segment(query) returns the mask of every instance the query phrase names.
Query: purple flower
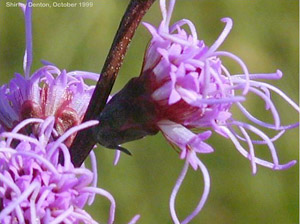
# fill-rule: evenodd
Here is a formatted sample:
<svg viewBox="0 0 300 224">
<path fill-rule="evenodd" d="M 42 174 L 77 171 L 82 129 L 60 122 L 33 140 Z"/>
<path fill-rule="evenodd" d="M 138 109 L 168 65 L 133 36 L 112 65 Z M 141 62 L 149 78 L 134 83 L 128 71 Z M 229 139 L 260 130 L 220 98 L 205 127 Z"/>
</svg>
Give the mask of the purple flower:
<svg viewBox="0 0 300 224">
<path fill-rule="evenodd" d="M 60 70 L 49 62 L 44 62 L 45 65 L 30 75 L 30 71 L 32 60 L 32 44 L 31 21 L 31 14 L 32 8 L 20 3 L 25 16 L 26 38 L 26 48 L 24 58 L 24 68 L 25 78 L 20 74 L 16 73 L 14 78 L 9 83 L 0 87 L 0 128 L 3 130 L 12 130 L 15 125 L 27 118 L 38 118 L 45 119 L 50 116 L 55 116 L 55 128 L 60 136 L 68 130 L 68 129 L 81 123 L 95 86 L 87 86 L 84 81 L 88 79 L 97 81 L 99 78 L 99 74 L 82 71 L 76 71 L 68 72 L 65 70 Z M 73 135 L 65 143 L 69 146 L 73 139 Z M 27 1 L 28 4 L 33 1 Z"/>
<path fill-rule="evenodd" d="M 180 158 L 186 161 L 183 169 L 177 181 L 170 198 L 170 211 L 174 223 L 188 224 L 201 210 L 208 196 L 210 183 L 208 171 L 197 155 L 203 153 L 213 153 L 213 148 L 204 142 L 209 138 L 213 131 L 231 140 L 239 152 L 251 162 L 253 175 L 257 172 L 257 164 L 276 170 L 286 169 L 294 165 L 297 161 L 292 161 L 280 165 L 274 143 L 286 130 L 298 127 L 298 123 L 287 125 L 281 125 L 279 114 L 271 98 L 271 93 L 276 93 L 298 112 L 300 112 L 299 106 L 295 103 L 279 89 L 269 84 L 259 81 L 261 79 L 275 80 L 282 78 L 282 72 L 278 70 L 274 73 L 262 74 L 250 74 L 246 65 L 238 56 L 226 51 L 218 51 L 219 46 L 224 42 L 232 27 L 232 20 L 224 17 L 221 21 L 225 23 L 225 29 L 211 46 L 206 46 L 204 41 L 198 39 L 196 30 L 192 22 L 186 19 L 181 20 L 170 26 L 171 15 L 176 1 L 170 0 L 167 8 L 165 0 L 159 0 L 163 18 L 158 28 L 147 23 L 143 23 L 152 35 L 152 39 L 145 54 L 141 75 L 130 80 L 122 90 L 112 97 L 98 118 L 101 124 L 94 128 L 95 139 L 104 146 L 113 148 L 123 143 L 161 132 L 180 154 Z M 177 193 L 190 165 L 195 170 L 200 169 L 204 177 L 204 191 L 199 203 L 191 214 L 180 223 L 175 210 L 175 201 Z M 264 101 L 266 108 L 273 116 L 273 123 L 268 123 L 260 120 L 251 114 L 241 103 L 248 98 L 248 93 L 254 94 Z M 237 63 L 242 70 L 242 74 L 232 75 L 222 62 L 222 57 L 227 57 Z M 271 154 L 271 161 L 264 160 L 256 156 L 254 148 L 258 144 L 266 145 Z M 231 110 L 235 104 L 250 123 L 243 122 L 234 118 Z M 278 132 L 274 137 L 270 137 L 264 132 L 267 128 Z M 189 31 L 184 30 L 183 26 L 187 26 Z M 255 134 L 260 140 L 254 139 Z M 199 133 L 200 129 L 206 131 Z"/>
<path fill-rule="evenodd" d="M 213 45 L 209 47 L 205 45 L 204 41 L 198 39 L 196 29 L 191 21 L 184 19 L 177 22 L 170 26 L 171 15 L 175 4 L 175 0 L 170 0 L 167 9 L 165 0 L 159 0 L 163 18 L 159 27 L 157 28 L 147 23 L 143 23 L 152 35 L 152 40 L 146 52 L 142 73 L 139 79 L 146 79 L 149 93 L 156 108 L 158 121 L 157 125 L 169 142 L 180 148 L 180 158 L 187 161 L 173 191 L 170 201 L 171 215 L 175 223 L 188 223 L 201 209 L 207 197 L 209 186 L 209 178 L 206 168 L 197 157 L 196 153 L 208 153 L 213 152 L 213 148 L 204 142 L 211 134 L 210 130 L 200 134 L 192 133 L 192 129 L 209 128 L 221 135 L 232 140 L 238 151 L 251 162 L 253 175 L 257 169 L 257 164 L 277 170 L 285 169 L 294 165 L 297 161 L 292 161 L 282 165 L 280 163 L 273 142 L 281 136 L 287 130 L 296 127 L 300 124 L 281 125 L 279 113 L 271 99 L 271 92 L 276 93 L 298 112 L 300 112 L 299 106 L 277 88 L 269 84 L 256 80 L 263 79 L 280 79 L 283 73 L 277 69 L 277 73 L 261 74 L 250 74 L 244 62 L 234 54 L 224 51 L 218 51 L 218 47 L 224 42 L 232 27 L 232 20 L 224 17 L 221 21 L 225 23 L 225 28 Z M 205 184 L 203 197 L 198 206 L 191 215 L 186 218 L 183 222 L 179 222 L 174 207 L 176 195 L 186 173 L 189 163 L 195 170 L 199 167 L 203 171 Z M 271 111 L 274 122 L 270 124 L 260 120 L 251 114 L 242 104 L 249 92 L 254 93 L 264 101 L 267 110 Z M 231 75 L 223 63 L 220 57 L 227 57 L 233 60 L 241 67 L 243 74 Z M 254 144 L 262 144 L 268 147 L 272 157 L 272 161 L 266 161 L 255 156 Z M 252 124 L 245 123 L 235 119 L 231 111 L 232 105 L 236 105 Z M 260 128 L 276 130 L 278 134 L 272 138 L 266 135 Z M 262 140 L 253 140 L 249 134 L 255 134 Z M 190 33 L 183 29 L 184 24 L 189 27 Z M 249 150 L 243 147 L 241 142 L 246 142 Z"/>
<path fill-rule="evenodd" d="M 279 95 L 299 113 L 299 107 L 280 90 L 269 84 L 253 80 L 257 79 L 278 79 L 282 77 L 281 71 L 268 74 L 249 74 L 247 67 L 241 59 L 229 52 L 217 50 L 227 36 L 232 27 L 232 21 L 229 17 L 221 20 L 226 23 L 225 29 L 211 47 L 207 47 L 204 42 L 199 40 L 194 26 L 191 21 L 184 19 L 169 26 L 171 16 L 175 1 L 171 0 L 167 11 L 165 1 L 160 0 L 163 19 L 158 29 L 147 23 L 145 25 L 151 33 L 153 37 L 145 56 L 143 71 L 141 77 L 152 76 L 150 80 L 151 96 L 154 102 L 159 109 L 158 119 L 171 121 L 168 129 L 165 121 L 162 126 L 160 121 L 157 124 L 168 140 L 184 150 L 190 141 L 190 137 L 183 138 L 186 142 L 176 142 L 176 138 L 170 138 L 170 133 L 175 132 L 182 136 L 192 134 L 188 129 L 197 128 L 210 128 L 220 134 L 232 139 L 238 149 L 241 149 L 236 140 L 244 141 L 251 145 L 256 143 L 268 145 L 273 155 L 273 164 L 257 159 L 253 155 L 249 155 L 249 159 L 254 162 L 253 173 L 255 173 L 255 163 L 276 169 L 284 168 L 279 164 L 272 146 L 274 141 L 286 130 L 298 126 L 298 123 L 284 126 L 280 124 L 280 117 L 271 99 L 271 90 Z M 259 120 L 249 113 L 241 103 L 245 100 L 248 92 L 254 93 L 266 103 L 266 109 L 271 111 L 275 122 L 271 124 Z M 271 139 L 264 134 L 261 130 L 250 124 L 240 122 L 234 119 L 230 110 L 233 105 L 237 105 L 245 116 L 256 125 L 278 131 L 280 132 L 275 138 Z M 231 75 L 221 61 L 222 56 L 231 58 L 238 63 L 245 74 L 239 75 Z M 248 136 L 248 132 L 252 132 L 261 137 L 264 141 L 252 141 Z M 243 136 L 239 136 L 233 129 L 234 126 L 240 128 Z M 191 34 L 182 29 L 183 24 L 189 26 Z M 200 134 L 194 137 L 199 139 L 200 144 L 203 140 Z M 243 95 L 236 95 L 240 89 Z M 203 152 L 212 152 L 213 150 L 208 151 L 203 148 Z M 243 150 L 241 150 L 242 154 L 247 157 Z M 196 151 L 201 152 L 200 148 Z"/>
<path fill-rule="evenodd" d="M 86 85 L 85 80 L 90 79 L 95 81 L 99 79 L 99 74 L 82 71 L 76 71 L 68 72 L 60 70 L 49 62 L 43 61 L 45 65 L 30 75 L 32 59 L 31 6 L 32 0 L 27 0 L 27 5 L 19 4 L 25 14 L 26 40 L 26 47 L 24 59 L 24 71 L 25 77 L 17 73 L 10 83 L 0 86 L 0 223 L 6 224 L 11 223 L 49 223 L 53 224 L 58 223 L 97 223 L 84 209 L 85 204 L 92 205 L 96 193 L 107 198 L 111 203 L 108 223 L 114 223 L 115 209 L 115 200 L 109 192 L 97 187 L 97 166 L 94 152 L 90 154 L 92 170 L 87 169 L 84 164 L 80 168 L 75 168 L 72 163 L 68 147 L 72 142 L 74 137 L 78 131 L 96 125 L 99 121 L 89 121 L 81 124 L 85 112 L 95 87 Z M 133 224 L 137 222 L 140 215 L 136 215 L 129 223 Z"/>
<path fill-rule="evenodd" d="M 108 223 L 113 223 L 115 210 L 115 202 L 111 194 L 104 190 L 96 187 L 97 181 L 97 168 L 95 156 L 93 152 L 91 154 L 92 172 L 83 165 L 76 169 L 71 162 L 68 148 L 63 142 L 71 135 L 79 130 L 92 126 L 98 123 L 97 121 L 90 121 L 69 129 L 66 133 L 59 137 L 57 132 L 54 127 L 55 119 L 52 115 L 45 120 L 34 118 L 26 119 L 20 123 L 10 132 L 2 132 L 0 135 L 1 140 L 0 143 L 0 200 L 1 204 L 0 221 L 2 223 L 63 223 L 97 223 L 83 208 L 87 203 L 91 205 L 96 194 L 103 195 L 111 201 L 110 215 Z M 33 124 L 37 126 L 37 134 L 25 135 L 20 132 Z M 63 159 L 63 163 L 58 162 Z"/>
<path fill-rule="evenodd" d="M 181 125 L 176 123 L 168 120 L 163 120 L 159 122 L 158 121 L 158 125 L 164 134 L 168 141 L 172 142 L 182 150 L 180 153 L 180 158 L 183 159 L 187 158 L 188 161 L 192 167 L 196 170 L 198 166 L 197 160 L 195 157 L 195 153 L 209 153 L 213 152 L 213 148 L 209 145 L 203 141 L 209 138 L 212 132 L 208 131 L 198 134 L 196 134 Z"/>
<path fill-rule="evenodd" d="M 60 136 L 68 129 L 81 123 L 85 112 L 94 89 L 94 86 L 89 86 L 84 83 L 84 79 L 90 79 L 97 80 L 100 75 L 87 72 L 75 71 L 67 73 L 65 70 L 61 71 L 56 67 L 51 65 L 47 65 L 37 70 L 31 77 L 26 79 L 21 75 L 17 73 L 8 85 L 4 85 L 0 87 L 0 96 L 1 100 L 0 105 L 0 120 L 1 128 L 5 130 L 12 130 L 13 127 L 21 121 L 27 118 L 32 118 L 32 117 L 45 119 L 50 116 L 55 116 L 55 127 Z M 69 145 L 73 137 L 71 135 L 69 140 L 68 138 Z"/>
</svg>

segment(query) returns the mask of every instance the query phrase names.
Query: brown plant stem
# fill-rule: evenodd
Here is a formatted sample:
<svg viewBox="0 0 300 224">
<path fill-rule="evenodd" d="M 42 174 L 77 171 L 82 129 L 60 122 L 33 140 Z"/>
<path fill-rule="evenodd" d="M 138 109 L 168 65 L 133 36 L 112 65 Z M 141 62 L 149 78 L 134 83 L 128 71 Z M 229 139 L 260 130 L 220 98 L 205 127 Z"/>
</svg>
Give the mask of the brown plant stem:
<svg viewBox="0 0 300 224">
<path fill-rule="evenodd" d="M 155 0 L 131 0 L 120 23 L 119 27 L 101 72 L 101 75 L 98 81 L 85 115 L 83 122 L 94 119 L 101 113 L 104 108 L 117 76 L 127 50 L 132 38 L 141 20 L 147 11 L 151 6 Z M 97 143 L 93 136 L 91 129 L 86 129 L 78 132 L 70 148 L 71 159 L 74 166 L 79 167 L 87 157 L 94 146 Z"/>
</svg>

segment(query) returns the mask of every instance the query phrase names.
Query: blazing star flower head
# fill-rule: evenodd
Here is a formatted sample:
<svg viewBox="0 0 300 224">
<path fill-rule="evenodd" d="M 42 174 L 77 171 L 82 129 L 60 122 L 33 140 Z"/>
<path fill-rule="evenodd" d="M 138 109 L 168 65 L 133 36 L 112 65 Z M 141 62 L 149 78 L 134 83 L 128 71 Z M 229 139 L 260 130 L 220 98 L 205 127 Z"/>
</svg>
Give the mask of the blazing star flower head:
<svg viewBox="0 0 300 224">
<path fill-rule="evenodd" d="M 220 134 L 232 139 L 238 149 L 242 148 L 237 145 L 236 138 L 246 141 L 250 145 L 259 143 L 268 145 L 273 155 L 273 164 L 256 159 L 254 155 L 247 156 L 242 149 L 241 153 L 254 162 L 271 168 L 278 169 L 285 168 L 279 165 L 273 145 L 272 140 L 259 129 L 252 125 L 237 121 L 233 117 L 230 110 L 233 105 L 237 105 L 245 116 L 256 125 L 279 131 L 279 135 L 273 141 L 277 138 L 286 130 L 298 126 L 298 123 L 285 126 L 281 126 L 279 115 L 270 97 L 270 92 L 273 91 L 278 94 L 299 113 L 299 107 L 281 91 L 275 87 L 263 82 L 255 81 L 253 79 L 278 79 L 282 77 L 282 72 L 278 70 L 274 73 L 266 74 L 249 74 L 247 67 L 241 59 L 229 52 L 217 50 L 229 33 L 232 27 L 232 21 L 229 17 L 221 20 L 226 23 L 222 33 L 211 47 L 207 47 L 197 36 L 196 30 L 191 21 L 184 19 L 169 26 L 170 20 L 175 3 L 175 1 L 171 0 L 167 11 L 165 0 L 160 1 L 163 19 L 158 29 L 147 23 L 145 25 L 153 36 L 149 47 L 146 53 L 142 76 L 151 76 L 151 96 L 159 110 L 158 116 L 160 120 L 157 124 L 168 140 L 183 149 L 194 148 L 196 152 L 208 153 L 214 151 L 202 145 L 204 140 L 202 134 L 198 135 L 192 133 L 189 129 L 196 128 L 210 128 Z M 248 112 L 241 102 L 245 100 L 248 92 L 254 93 L 265 101 L 266 109 L 271 111 L 274 119 L 274 124 L 269 124 L 257 119 Z M 239 64 L 245 74 L 239 75 L 231 75 L 222 62 L 221 57 L 228 57 Z M 253 132 L 264 140 L 260 142 L 248 139 L 248 131 Z M 238 136 L 232 129 L 236 126 L 242 130 L 243 137 Z M 188 25 L 191 34 L 187 33 L 181 26 Z M 238 90 L 242 91 L 243 95 L 237 95 Z M 185 136 L 181 139 L 178 143 L 179 136 Z"/>
<path fill-rule="evenodd" d="M 17 73 L 7 86 L 7 84 L 0 87 L 0 95 L 1 99 L 0 106 L 0 120 L 1 128 L 5 130 L 10 130 L 21 121 L 27 118 L 39 118 L 44 119 L 50 116 L 55 116 L 55 128 L 61 136 L 68 129 L 81 123 L 89 101 L 94 90 L 94 86 L 89 86 L 84 83 L 84 79 L 98 79 L 99 75 L 92 73 L 79 71 L 75 71 L 67 73 L 65 70 L 61 71 L 56 67 L 51 65 L 46 65 L 36 71 L 30 78 L 26 79 L 21 75 Z"/>
<path fill-rule="evenodd" d="M 204 193 L 198 206 L 191 215 L 186 218 L 182 223 L 188 223 L 201 209 L 208 193 L 209 177 L 206 169 L 197 157 L 195 153 L 209 153 L 214 150 L 203 141 L 210 137 L 210 131 L 198 134 L 193 133 L 190 129 L 195 128 L 210 128 L 225 137 L 230 138 L 242 155 L 251 161 L 253 175 L 256 173 L 256 164 L 279 170 L 288 168 L 295 164 L 295 160 L 280 166 L 273 142 L 283 134 L 285 130 L 296 127 L 298 123 L 282 126 L 278 112 L 271 99 L 271 90 L 279 95 L 298 112 L 300 111 L 298 106 L 280 90 L 273 86 L 254 79 L 279 79 L 283 76 L 281 71 L 269 74 L 249 74 L 247 67 L 241 59 L 232 53 L 217 50 L 229 33 L 232 27 L 232 19 L 226 18 L 220 20 L 226 24 L 224 30 L 212 46 L 208 47 L 204 42 L 198 39 L 195 27 L 191 21 L 184 19 L 169 26 L 172 13 L 176 0 L 171 0 L 167 10 L 165 1 L 161 0 L 160 3 L 163 19 L 158 29 L 149 24 L 145 24 L 152 35 L 152 40 L 146 53 L 142 76 L 155 76 L 151 79 L 153 88 L 151 96 L 159 109 L 159 115 L 162 120 L 156 123 L 169 142 L 181 148 L 180 158 L 187 161 L 181 175 L 178 180 L 173 191 L 170 202 L 171 213 L 175 223 L 179 223 L 174 207 L 176 194 L 186 172 L 188 162 L 196 171 L 198 167 L 202 169 L 205 181 Z M 270 124 L 260 120 L 252 115 L 242 104 L 246 97 L 248 92 L 254 93 L 266 103 L 266 109 L 271 111 L 275 123 Z M 238 63 L 243 71 L 243 75 L 231 75 L 223 63 L 220 57 L 228 57 Z M 254 149 L 254 144 L 264 144 L 268 146 L 272 156 L 272 162 L 266 161 L 255 156 Z M 241 112 L 254 124 L 250 124 L 235 120 L 230 110 L 233 105 L 237 105 Z M 256 126 L 275 130 L 279 133 L 273 138 L 268 137 L 265 133 Z M 261 141 L 250 139 L 249 131 L 260 137 Z M 248 144 L 249 152 L 241 145 L 240 140 Z M 183 29 L 182 25 L 187 25 L 190 30 L 190 34 Z M 241 130 L 242 137 L 235 131 L 234 126 Z M 237 95 L 238 90 L 242 90 L 242 95 Z"/>
<path fill-rule="evenodd" d="M 170 199 L 170 210 L 174 223 L 189 223 L 199 212 L 203 206 L 208 195 L 210 182 L 207 170 L 196 154 L 213 152 L 213 148 L 205 142 L 212 134 L 211 130 L 231 140 L 241 154 L 251 162 L 253 175 L 257 170 L 257 164 L 276 170 L 286 169 L 294 165 L 297 161 L 292 161 L 282 165 L 279 162 L 274 143 L 286 130 L 300 126 L 299 124 L 281 125 L 279 114 L 271 98 L 271 92 L 276 93 L 298 112 L 300 112 L 299 106 L 295 103 L 279 89 L 269 84 L 259 81 L 261 79 L 280 79 L 283 74 L 278 69 L 275 73 L 259 74 L 250 74 L 246 65 L 238 56 L 226 51 L 218 51 L 219 46 L 224 42 L 234 24 L 230 18 L 224 18 L 220 21 L 225 22 L 225 29 L 211 46 L 206 46 L 204 41 L 198 39 L 196 29 L 191 21 L 184 19 L 177 22 L 170 26 L 171 17 L 176 1 L 170 0 L 167 8 L 166 0 L 159 0 L 163 19 L 158 28 L 145 22 L 144 24 L 151 34 L 152 39 L 145 54 L 141 75 L 137 78 L 133 78 L 122 90 L 113 97 L 99 117 L 100 124 L 95 129 L 95 135 L 101 145 L 111 146 L 111 136 L 122 136 L 113 139 L 119 144 L 154 134 L 160 130 L 169 142 L 179 148 L 180 158 L 186 160 L 183 170 L 176 183 Z M 204 192 L 198 205 L 195 209 L 187 218 L 180 222 L 175 211 L 175 199 L 180 186 L 186 174 L 189 164 L 195 170 L 200 169 L 204 176 Z M 263 100 L 267 109 L 271 112 L 274 122 L 268 123 L 260 120 L 254 116 L 241 103 L 247 99 L 248 93 L 254 94 Z M 264 144 L 269 148 L 272 158 L 272 162 L 256 157 L 254 149 L 255 144 Z M 230 58 L 241 67 L 242 74 L 232 75 L 223 63 L 222 57 Z M 231 111 L 235 104 L 251 123 L 246 123 L 235 119 Z M 270 129 L 278 132 L 273 138 L 264 133 L 264 129 Z M 211 129 L 202 133 L 195 133 L 195 129 Z M 258 136 L 261 140 L 252 139 L 252 134 Z M 110 117 L 117 110 L 119 116 Z M 248 149 L 244 147 L 243 143 L 248 144 Z M 184 30 L 184 26 L 188 27 L 189 31 Z"/>
<path fill-rule="evenodd" d="M 12 130 L 18 123 L 27 118 L 38 118 L 45 119 L 50 116 L 55 116 L 55 127 L 59 135 L 65 133 L 68 129 L 81 123 L 82 120 L 95 87 L 86 85 L 85 80 L 89 79 L 97 81 L 100 75 L 95 73 L 80 71 L 67 72 L 66 70 L 61 70 L 50 63 L 44 61 L 45 65 L 36 71 L 30 76 L 30 71 L 32 59 L 32 44 L 31 21 L 31 13 L 32 7 L 27 7 L 23 4 L 20 4 L 25 16 L 26 38 L 26 48 L 24 58 L 24 68 L 25 78 L 17 72 L 9 84 L 2 85 L 0 88 L 0 130 Z M 73 139 L 73 135 L 65 143 L 69 146 Z M 28 4 L 33 1 L 27 1 Z M 30 132 L 35 130 L 28 130 Z"/>
<path fill-rule="evenodd" d="M 271 90 L 280 96 L 298 112 L 300 112 L 298 105 L 285 95 L 282 91 L 271 85 L 255 79 L 280 79 L 283 73 L 277 69 L 277 73 L 263 74 L 250 74 L 244 62 L 238 57 L 230 52 L 218 51 L 218 47 L 222 44 L 232 28 L 232 20 L 224 17 L 221 21 L 226 24 L 223 31 L 213 45 L 208 48 L 203 41 L 198 39 L 195 27 L 191 21 L 184 19 L 169 26 L 172 13 L 176 0 L 170 0 L 167 11 L 166 0 L 161 0 L 160 3 L 163 19 L 158 29 L 148 23 L 144 24 L 153 36 L 149 47 L 146 52 L 143 69 L 141 76 L 152 76 L 151 81 L 151 96 L 159 110 L 158 116 L 162 119 L 156 124 L 171 144 L 175 144 L 181 149 L 180 158 L 185 160 L 196 170 L 199 166 L 203 172 L 206 185 L 203 196 L 198 206 L 191 215 L 186 218 L 182 223 L 187 223 L 200 211 L 208 192 L 209 178 L 206 170 L 200 160 L 196 157 L 196 153 L 208 153 L 213 152 L 213 148 L 204 142 L 211 134 L 210 130 L 199 134 L 191 132 L 192 128 L 209 128 L 231 140 L 242 155 L 251 161 L 253 175 L 256 173 L 256 163 L 276 170 L 288 168 L 295 164 L 295 160 L 280 166 L 273 142 L 277 139 L 287 130 L 298 126 L 298 123 L 284 126 L 280 124 L 280 116 L 271 98 Z M 275 122 L 270 124 L 260 120 L 252 115 L 242 104 L 249 92 L 254 93 L 266 103 L 266 109 L 271 111 Z M 266 161 L 255 156 L 254 149 L 254 144 L 266 144 L 272 154 L 272 162 Z M 228 57 L 236 62 L 243 71 L 243 75 L 231 75 L 223 63 L 220 57 Z M 175 223 L 179 223 L 174 209 L 175 197 L 187 169 L 186 165 L 173 191 L 170 203 L 172 217 Z M 250 124 L 235 120 L 231 112 L 231 107 L 236 104 L 240 110 L 253 123 Z M 276 130 L 278 133 L 274 138 L 270 138 L 258 127 Z M 249 131 L 260 137 L 260 141 L 251 139 Z M 240 141 L 248 143 L 249 152 L 241 145 Z M 242 137 L 235 131 L 235 127 L 241 130 Z M 184 24 L 189 27 L 190 33 L 183 29 Z M 242 95 L 237 95 L 238 90 L 242 90 Z"/>
<path fill-rule="evenodd" d="M 94 125 L 98 123 L 97 121 L 90 121 L 69 129 L 66 133 L 59 137 L 54 127 L 55 119 L 52 115 L 45 120 L 34 118 L 27 119 L 21 122 L 10 132 L 2 132 L 0 135 L 0 167 L 1 171 L 0 176 L 0 223 L 8 223 L 93 223 L 98 223 L 83 209 L 87 202 L 90 206 L 93 202 L 95 194 L 99 194 L 104 196 L 109 199 L 111 203 L 110 216 L 108 223 L 113 223 L 115 208 L 115 202 L 113 198 L 107 191 L 96 187 L 97 181 L 97 168 L 95 156 L 93 152 L 90 154 L 93 171 L 90 170 L 83 165 L 76 169 L 71 162 L 69 151 L 67 147 L 63 142 L 72 134 L 77 131 Z M 21 130 L 33 124 L 37 124 L 37 130 L 36 134 L 26 135 L 22 134 Z"/>
</svg>

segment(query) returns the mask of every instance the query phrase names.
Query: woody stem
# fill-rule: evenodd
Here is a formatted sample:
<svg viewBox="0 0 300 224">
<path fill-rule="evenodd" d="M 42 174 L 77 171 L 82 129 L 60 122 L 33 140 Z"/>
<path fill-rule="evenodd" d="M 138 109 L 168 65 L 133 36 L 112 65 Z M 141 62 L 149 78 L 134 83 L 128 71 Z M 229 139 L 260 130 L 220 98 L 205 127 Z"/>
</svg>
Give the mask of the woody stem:
<svg viewBox="0 0 300 224">
<path fill-rule="evenodd" d="M 102 70 L 101 75 L 97 83 L 85 115 L 83 121 L 93 120 L 101 113 L 105 106 L 108 98 L 111 91 L 129 45 L 134 34 L 144 15 L 154 2 L 156 0 L 131 0 L 120 23 L 119 27 L 116 34 Z M 91 129 L 86 129 L 78 132 L 70 148 L 70 151 L 72 162 L 75 167 L 79 167 L 89 154 L 96 143 L 96 141 L 93 136 Z"/>
</svg>

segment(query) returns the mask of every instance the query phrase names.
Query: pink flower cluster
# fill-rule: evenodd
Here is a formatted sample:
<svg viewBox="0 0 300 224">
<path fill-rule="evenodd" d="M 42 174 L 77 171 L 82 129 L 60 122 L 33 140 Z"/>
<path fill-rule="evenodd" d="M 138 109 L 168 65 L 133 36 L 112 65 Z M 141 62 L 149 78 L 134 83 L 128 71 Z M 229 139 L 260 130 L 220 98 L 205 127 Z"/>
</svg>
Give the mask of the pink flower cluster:
<svg viewBox="0 0 300 224">
<path fill-rule="evenodd" d="M 143 23 L 152 35 L 151 43 L 146 51 L 141 75 L 133 79 L 118 93 L 108 103 L 97 120 L 81 123 L 95 87 L 86 85 L 85 79 L 98 80 L 99 74 L 82 71 L 66 72 L 47 62 L 31 75 L 32 52 L 31 19 L 32 8 L 28 6 L 33 0 L 27 0 L 27 5 L 20 4 L 25 16 L 26 38 L 26 47 L 24 59 L 24 77 L 20 74 L 16 74 L 9 84 L 0 86 L 0 223 L 98 223 L 83 209 L 86 204 L 92 205 L 95 194 L 103 195 L 110 200 L 111 204 L 108 223 L 114 223 L 115 203 L 114 198 L 106 191 L 97 187 L 97 171 L 95 155 L 91 152 L 92 172 L 83 165 L 77 169 L 72 165 L 68 148 L 77 132 L 86 128 L 92 128 L 95 139 L 104 146 L 121 150 L 121 144 L 130 141 L 161 132 L 170 143 L 178 149 L 180 159 L 186 160 L 184 166 L 171 194 L 170 201 L 170 213 L 175 224 L 187 224 L 201 211 L 209 194 L 210 186 L 210 177 L 207 169 L 198 156 L 202 153 L 211 153 L 215 150 L 206 141 L 215 132 L 232 141 L 236 148 L 251 163 L 253 175 L 257 172 L 257 164 L 276 170 L 287 169 L 294 165 L 296 161 L 280 164 L 274 143 L 285 131 L 298 127 L 299 123 L 282 125 L 279 114 L 270 95 L 276 93 L 299 113 L 300 107 L 279 89 L 259 80 L 264 79 L 274 80 L 279 79 L 284 75 L 278 70 L 274 73 L 252 74 L 241 59 L 230 52 L 217 50 L 227 37 L 233 25 L 231 18 L 222 18 L 226 26 L 212 46 L 205 45 L 204 41 L 199 40 L 194 24 L 186 18 L 169 25 L 176 0 L 169 0 L 168 6 L 165 0 L 159 0 L 163 19 L 158 27 Z M 202 172 L 204 179 L 204 188 L 202 196 L 197 206 L 183 221 L 179 221 L 175 208 L 175 201 L 180 187 L 187 173 L 189 166 Z M 265 108 L 273 115 L 273 123 L 268 123 L 259 119 L 250 113 L 243 104 L 249 93 L 254 94 L 265 103 Z M 223 56 L 232 59 L 241 68 L 242 74 L 232 75 L 222 61 Z M 257 157 L 254 150 L 257 144 L 264 145 L 269 149 L 271 156 L 270 161 Z M 235 104 L 250 123 L 237 120 L 231 110 Z M 272 137 L 264 133 L 267 128 L 278 133 Z M 135 216 L 130 223 L 136 223 L 140 216 Z M 117 150 L 115 164 L 121 153 Z M 185 31 L 184 25 L 190 29 Z M 253 136 L 261 138 L 255 140 Z"/>
<path fill-rule="evenodd" d="M 21 74 L 16 74 L 9 84 L 0 87 L 0 98 L 2 99 L 0 103 L 0 120 L 1 128 L 5 130 L 12 130 L 13 127 L 21 121 L 27 118 L 32 118 L 32 117 L 45 119 L 50 116 L 55 116 L 55 128 L 61 136 L 68 129 L 81 123 L 85 112 L 94 89 L 94 86 L 89 86 L 84 83 L 84 80 L 89 79 L 96 80 L 99 78 L 99 74 L 80 71 L 66 72 L 65 70 L 61 71 L 56 67 L 52 65 L 47 65 L 39 69 L 28 78 L 24 78 Z M 72 136 L 70 136 L 69 143 L 72 141 Z"/>
<path fill-rule="evenodd" d="M 45 223 L 57 224 L 62 223 L 97 223 L 84 209 L 85 204 L 92 205 L 96 193 L 105 197 L 111 202 L 108 224 L 114 223 L 115 205 L 115 200 L 109 192 L 97 187 L 97 166 L 94 152 L 90 154 L 92 170 L 87 169 L 84 164 L 76 169 L 72 164 L 68 146 L 78 131 L 96 125 L 99 121 L 90 121 L 80 124 L 95 86 L 89 86 L 84 83 L 86 79 L 98 80 L 99 74 L 80 71 L 66 72 L 65 70 L 61 71 L 56 67 L 46 62 L 44 66 L 30 76 L 30 70 L 32 58 L 31 7 L 27 7 L 32 1 L 28 0 L 26 5 L 20 4 L 25 15 L 26 37 L 26 47 L 24 59 L 24 68 L 25 78 L 20 74 L 16 74 L 9 84 L 0 87 L 0 211 L 0 223 L 6 224 Z M 139 217 L 135 216 L 132 222 L 134 224 Z"/>
<path fill-rule="evenodd" d="M 4 224 L 15 223 L 65 223 L 98 223 L 82 208 L 87 204 L 92 205 L 96 193 L 102 195 L 109 199 L 111 203 L 110 216 L 108 223 L 113 223 L 114 219 L 115 206 L 115 202 L 111 194 L 104 190 L 96 187 L 97 183 L 97 168 L 95 154 L 91 152 L 92 172 L 83 165 L 76 169 L 71 162 L 69 151 L 68 147 L 63 143 L 67 138 L 75 132 L 94 125 L 98 123 L 97 121 L 90 121 L 69 129 L 66 133 L 59 137 L 54 127 L 55 120 L 53 116 L 50 116 L 44 120 L 36 118 L 27 119 L 17 124 L 11 132 L 1 132 L 0 151 L 0 201 L 1 203 L 0 222 Z M 25 135 L 21 133 L 22 130 L 34 124 L 38 126 L 36 134 Z"/>
<path fill-rule="evenodd" d="M 174 223 L 188 223 L 202 208 L 209 192 L 209 176 L 205 167 L 197 156 L 198 153 L 213 153 L 213 148 L 204 142 L 212 135 L 209 130 L 199 134 L 191 130 L 199 129 L 209 129 L 231 140 L 241 154 L 251 162 L 253 175 L 257 170 L 257 164 L 276 170 L 286 169 L 294 165 L 297 161 L 291 161 L 285 164 L 280 164 L 273 141 L 277 139 L 288 129 L 298 127 L 299 123 L 281 125 L 279 114 L 271 98 L 271 92 L 276 93 L 298 112 L 300 112 L 299 106 L 280 90 L 272 85 L 257 80 L 260 79 L 278 79 L 282 78 L 282 72 L 278 70 L 274 73 L 254 74 L 249 73 L 247 66 L 238 56 L 226 51 L 218 51 L 219 47 L 227 37 L 232 27 L 233 23 L 230 18 L 224 18 L 220 21 L 225 22 L 225 29 L 211 46 L 206 46 L 204 41 L 198 39 L 196 29 L 191 21 L 183 19 L 170 25 L 171 16 L 175 5 L 176 0 L 170 0 L 167 7 L 166 0 L 160 0 L 160 4 L 163 20 L 157 28 L 147 23 L 143 23 L 152 35 L 151 43 L 146 51 L 142 73 L 139 79 L 146 79 L 148 83 L 144 85 L 150 87 L 152 102 L 156 106 L 157 116 L 157 126 L 169 142 L 180 149 L 180 158 L 186 160 L 183 170 L 173 190 L 170 201 L 171 213 Z M 184 221 L 179 222 L 175 209 L 175 197 L 186 173 L 189 164 L 196 170 L 200 168 L 203 172 L 205 185 L 203 195 L 196 209 Z M 251 114 L 241 103 L 247 99 L 248 93 L 253 93 L 264 101 L 267 110 L 271 112 L 274 122 L 270 124 L 260 120 Z M 272 157 L 272 161 L 267 161 L 256 156 L 254 147 L 256 143 L 268 146 Z M 220 59 L 223 57 L 230 58 L 240 66 L 242 74 L 232 75 Z M 231 111 L 232 105 L 236 105 L 251 123 L 246 123 L 235 119 Z M 276 136 L 270 137 L 264 133 L 263 128 L 277 131 Z M 250 137 L 253 133 L 262 140 L 255 140 Z M 247 144 L 248 148 L 242 147 L 242 141 Z M 189 28 L 189 32 L 184 29 L 185 25 Z"/>
</svg>

